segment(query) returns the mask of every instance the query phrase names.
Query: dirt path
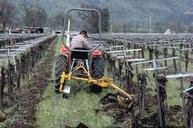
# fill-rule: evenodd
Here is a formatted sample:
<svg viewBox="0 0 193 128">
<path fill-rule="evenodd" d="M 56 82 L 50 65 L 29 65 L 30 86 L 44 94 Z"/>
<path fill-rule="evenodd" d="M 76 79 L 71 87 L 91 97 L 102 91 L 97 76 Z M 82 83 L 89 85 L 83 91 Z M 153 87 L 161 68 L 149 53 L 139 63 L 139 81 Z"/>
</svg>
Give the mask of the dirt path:
<svg viewBox="0 0 193 128">
<path fill-rule="evenodd" d="M 54 42 L 53 42 L 50 49 L 48 51 L 45 58 L 42 63 L 41 62 L 33 72 L 33 75 L 31 79 L 28 83 L 27 89 L 24 90 L 19 96 L 19 104 L 17 108 L 16 112 L 14 112 L 14 116 L 16 113 L 18 116 L 17 120 L 16 121 L 10 128 L 33 128 L 37 127 L 36 124 L 36 107 L 38 103 L 42 100 L 42 95 L 47 86 L 49 85 L 50 81 L 50 77 L 52 70 L 51 70 L 53 65 L 54 57 Z"/>
</svg>

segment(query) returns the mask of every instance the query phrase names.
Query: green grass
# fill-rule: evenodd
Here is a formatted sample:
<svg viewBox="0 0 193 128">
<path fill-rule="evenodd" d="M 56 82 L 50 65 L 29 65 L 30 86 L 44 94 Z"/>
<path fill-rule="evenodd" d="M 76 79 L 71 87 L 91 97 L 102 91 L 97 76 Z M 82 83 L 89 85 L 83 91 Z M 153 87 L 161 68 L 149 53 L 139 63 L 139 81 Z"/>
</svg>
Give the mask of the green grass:
<svg viewBox="0 0 193 128">
<path fill-rule="evenodd" d="M 111 126 L 114 120 L 112 118 L 105 115 L 100 114 L 96 115 L 94 109 L 98 108 L 100 107 L 99 100 L 105 93 L 105 92 L 101 95 L 92 94 L 88 93 L 84 90 L 83 90 L 79 92 L 75 95 L 69 97 L 69 99 L 62 98 L 62 96 L 60 95 L 56 96 L 54 93 L 53 85 L 50 85 L 44 94 L 45 101 L 44 99 L 39 105 L 38 116 L 37 114 L 38 120 L 38 124 L 40 128 L 59 128 L 67 126 L 75 127 L 81 122 L 88 126 L 88 127 L 95 128 L 103 128 Z"/>
<path fill-rule="evenodd" d="M 37 123 L 38 127 L 43 128 L 62 128 L 68 126 L 72 127 L 76 127 L 80 122 L 86 125 L 91 128 L 101 128 L 110 127 L 114 123 L 114 119 L 113 118 L 103 114 L 96 114 L 94 110 L 101 107 L 101 105 L 99 101 L 102 97 L 108 93 L 108 90 L 103 91 L 103 93 L 99 95 L 91 93 L 90 93 L 84 89 L 76 93 L 76 95 L 70 95 L 69 99 L 62 98 L 62 95 L 58 95 L 54 94 L 54 83 L 50 83 L 50 84 L 46 90 L 43 95 L 44 99 L 38 106 L 37 119 Z M 62 38 L 58 38 L 57 44 L 56 47 L 56 55 L 59 54 L 59 50 L 61 39 Z M 73 89 L 75 85 L 79 84 L 73 81 L 72 82 L 68 82 L 73 86 L 72 89 Z M 54 79 L 54 68 L 53 66 L 53 71 L 51 80 L 52 79 Z M 83 84 L 86 88 L 86 84 L 80 83 Z"/>
</svg>

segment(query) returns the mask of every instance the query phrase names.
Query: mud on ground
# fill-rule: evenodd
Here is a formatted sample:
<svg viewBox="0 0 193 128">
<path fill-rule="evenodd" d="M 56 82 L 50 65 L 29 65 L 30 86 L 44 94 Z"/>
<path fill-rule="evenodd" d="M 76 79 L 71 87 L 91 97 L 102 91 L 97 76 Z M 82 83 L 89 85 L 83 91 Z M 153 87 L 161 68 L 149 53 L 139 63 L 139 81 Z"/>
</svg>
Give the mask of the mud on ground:
<svg viewBox="0 0 193 128">
<path fill-rule="evenodd" d="M 159 117 L 157 111 L 157 107 L 156 96 L 146 95 L 145 98 L 145 108 L 140 113 L 139 110 L 138 105 L 136 100 L 132 102 L 124 103 L 122 101 L 118 100 L 117 95 L 119 94 L 112 94 L 110 93 L 108 94 L 99 101 L 104 105 L 100 108 L 95 110 L 97 114 L 100 113 L 104 113 L 110 116 L 114 117 L 115 121 L 114 125 L 110 128 L 139 128 L 137 127 L 144 128 L 154 128 L 158 127 L 159 121 Z M 174 106 L 167 106 L 167 108 L 165 112 L 166 116 L 166 119 L 167 127 L 175 127 L 180 125 L 181 123 L 180 117 L 182 116 L 181 113 L 182 110 L 181 106 L 176 105 Z"/>
<path fill-rule="evenodd" d="M 45 58 L 43 58 L 42 62 L 35 68 L 32 74 L 32 78 L 27 82 L 26 89 L 23 89 L 20 94 L 17 94 L 16 96 L 17 98 L 16 105 L 14 105 L 13 109 L 10 113 L 6 113 L 6 117 L 16 117 L 16 121 L 14 121 L 14 123 L 9 125 L 8 127 L 13 128 L 33 128 L 37 127 L 36 124 L 36 110 L 37 105 L 42 99 L 42 95 L 44 91 L 51 81 L 50 79 L 53 65 L 54 57 L 54 41 L 46 54 Z"/>
</svg>

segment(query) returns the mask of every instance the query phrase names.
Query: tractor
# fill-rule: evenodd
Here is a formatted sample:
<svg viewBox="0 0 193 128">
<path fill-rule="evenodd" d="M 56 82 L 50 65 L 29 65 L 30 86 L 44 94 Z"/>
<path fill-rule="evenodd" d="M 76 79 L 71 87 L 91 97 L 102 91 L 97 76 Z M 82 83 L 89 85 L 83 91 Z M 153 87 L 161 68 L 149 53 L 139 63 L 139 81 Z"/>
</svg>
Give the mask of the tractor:
<svg viewBox="0 0 193 128">
<path fill-rule="evenodd" d="M 131 96 L 122 90 L 117 86 L 114 84 L 112 79 L 104 77 L 104 72 L 105 60 L 103 56 L 103 52 L 98 48 L 101 46 L 101 15 L 99 11 L 95 9 L 79 8 L 72 8 L 74 9 L 70 9 L 66 12 L 66 16 L 65 20 L 63 33 L 62 40 L 64 42 L 64 34 L 66 29 L 65 27 L 67 23 L 68 19 L 69 12 L 74 11 L 93 11 L 97 13 L 98 15 L 98 21 L 99 39 L 100 43 L 92 49 L 91 50 L 85 49 L 70 49 L 65 43 L 62 43 L 60 50 L 60 54 L 57 59 L 56 61 L 55 74 L 55 92 L 58 93 L 62 93 L 64 97 L 68 97 L 66 96 L 70 93 L 71 87 L 65 83 L 70 80 L 72 80 L 83 81 L 88 83 L 91 85 L 90 88 L 92 92 L 98 93 L 102 91 L 102 88 L 106 88 L 111 86 L 123 94 L 131 100 L 132 98 Z"/>
</svg>

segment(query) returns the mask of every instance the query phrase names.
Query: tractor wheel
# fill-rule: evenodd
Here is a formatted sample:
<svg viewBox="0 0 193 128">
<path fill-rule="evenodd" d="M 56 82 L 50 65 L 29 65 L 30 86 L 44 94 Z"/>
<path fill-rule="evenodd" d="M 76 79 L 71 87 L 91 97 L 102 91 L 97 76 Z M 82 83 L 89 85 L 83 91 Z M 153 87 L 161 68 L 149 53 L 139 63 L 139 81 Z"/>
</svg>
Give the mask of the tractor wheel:
<svg viewBox="0 0 193 128">
<path fill-rule="evenodd" d="M 104 69 L 105 61 L 103 57 L 95 57 L 94 59 L 93 57 L 92 64 L 92 77 L 94 78 L 98 78 L 99 79 L 103 77 L 104 75 Z M 98 85 L 94 84 L 93 84 L 90 89 L 91 89 L 91 91 L 95 93 L 99 93 L 102 92 L 102 87 Z"/>
<path fill-rule="evenodd" d="M 67 57 L 62 55 L 59 55 L 56 60 L 55 73 L 55 93 L 59 93 L 60 83 L 60 79 L 62 72 L 65 72 L 63 71 L 67 72 L 68 66 Z"/>
</svg>

